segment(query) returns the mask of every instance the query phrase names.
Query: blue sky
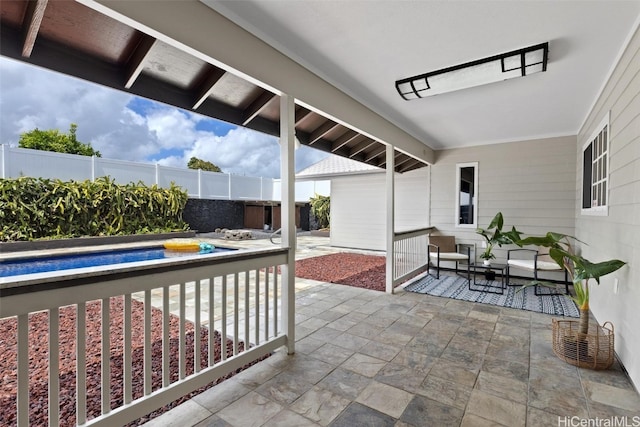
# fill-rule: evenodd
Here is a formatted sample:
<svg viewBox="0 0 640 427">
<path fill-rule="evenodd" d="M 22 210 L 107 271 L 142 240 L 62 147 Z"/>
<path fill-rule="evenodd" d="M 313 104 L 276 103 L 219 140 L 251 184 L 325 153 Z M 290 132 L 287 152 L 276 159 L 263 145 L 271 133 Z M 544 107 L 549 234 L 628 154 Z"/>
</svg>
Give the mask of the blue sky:
<svg viewBox="0 0 640 427">
<path fill-rule="evenodd" d="M 157 163 L 168 166 L 185 167 L 189 159 L 194 156 L 214 163 L 227 173 L 275 178 L 279 177 L 280 167 L 277 138 L 135 96 L 6 58 L 0 58 L 0 143 L 17 146 L 20 133 L 35 129 L 57 129 L 66 132 L 71 122 L 78 125 L 77 135 L 80 141 L 89 143 L 105 157 L 131 161 Z M 326 153 L 302 146 L 296 153 L 296 171 L 327 157 Z"/>
</svg>

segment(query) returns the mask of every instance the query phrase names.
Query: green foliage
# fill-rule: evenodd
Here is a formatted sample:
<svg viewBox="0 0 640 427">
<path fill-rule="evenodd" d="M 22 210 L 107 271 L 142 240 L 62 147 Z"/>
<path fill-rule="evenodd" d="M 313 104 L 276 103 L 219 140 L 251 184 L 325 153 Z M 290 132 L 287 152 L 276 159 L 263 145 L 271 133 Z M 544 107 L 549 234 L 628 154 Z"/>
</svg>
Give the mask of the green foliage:
<svg viewBox="0 0 640 427">
<path fill-rule="evenodd" d="M 330 196 L 324 196 L 316 194 L 315 197 L 310 198 L 311 210 L 314 215 L 318 221 L 320 228 L 328 228 L 330 225 Z"/>
<path fill-rule="evenodd" d="M 483 253 L 478 256 L 482 259 L 488 260 L 496 258 L 492 251 L 494 246 L 497 245 L 500 247 L 504 244 L 510 244 L 517 240 L 520 240 L 521 233 L 513 226 L 511 231 L 503 232 L 502 229 L 504 222 L 503 216 L 501 212 L 498 212 L 492 220 L 486 229 L 480 228 L 476 229 L 476 233 L 481 235 L 486 241 L 487 245 Z"/>
<path fill-rule="evenodd" d="M 189 227 L 182 219 L 182 213 L 188 198 L 187 192 L 172 184 L 169 189 L 160 188 L 156 185 L 148 187 L 141 183 L 136 184 L 118 185 L 106 176 L 93 182 L 87 180 L 83 182 L 54 180 L 26 177 L 21 177 L 16 179 L 0 179 L 0 241 L 10 241 L 87 236 L 133 234 L 184 230 Z"/>
<path fill-rule="evenodd" d="M 223 171 L 216 165 L 208 161 L 203 160 L 192 156 L 187 165 L 188 169 L 199 169 L 204 171 L 219 172 Z"/>
<path fill-rule="evenodd" d="M 71 123 L 68 134 L 61 133 L 58 129 L 46 130 L 45 131 L 37 129 L 20 134 L 19 147 L 24 148 L 80 155 L 101 157 L 100 152 L 93 149 L 89 143 L 85 144 L 76 139 L 77 124 Z"/>
<path fill-rule="evenodd" d="M 599 285 L 601 277 L 614 272 L 623 267 L 626 263 L 617 259 L 609 260 L 597 263 L 593 263 L 580 255 L 576 254 L 572 246 L 572 241 L 580 241 L 574 237 L 559 233 L 549 232 L 544 236 L 533 236 L 514 242 L 520 246 L 535 245 L 549 248 L 549 256 L 561 267 L 567 271 L 573 282 L 574 290 L 576 295 L 572 297 L 578 306 L 581 314 L 578 329 L 579 334 L 587 335 L 589 327 L 589 301 L 590 297 L 589 280 L 594 278 Z M 532 282 L 532 284 L 545 284 Z"/>
<path fill-rule="evenodd" d="M 588 309 L 589 305 L 589 294 L 588 283 L 590 279 L 594 279 L 599 285 L 601 277 L 614 272 L 623 267 L 626 263 L 620 260 L 616 259 L 609 260 L 597 263 L 593 263 L 580 255 L 576 254 L 572 246 L 572 241 L 580 241 L 574 237 L 559 233 L 549 232 L 544 236 L 532 236 L 516 242 L 519 246 L 530 245 L 535 245 L 549 248 L 549 256 L 561 267 L 567 271 L 573 282 L 576 295 L 574 299 L 580 308 Z"/>
</svg>

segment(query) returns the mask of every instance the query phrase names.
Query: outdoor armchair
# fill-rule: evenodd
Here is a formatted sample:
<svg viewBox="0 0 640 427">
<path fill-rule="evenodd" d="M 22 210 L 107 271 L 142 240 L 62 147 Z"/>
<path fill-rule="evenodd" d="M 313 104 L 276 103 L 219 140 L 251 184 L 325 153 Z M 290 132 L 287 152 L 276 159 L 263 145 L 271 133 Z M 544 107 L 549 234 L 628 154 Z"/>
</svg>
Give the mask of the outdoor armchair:
<svg viewBox="0 0 640 427">
<path fill-rule="evenodd" d="M 565 294 L 569 294 L 569 286 L 567 270 L 559 266 L 554 260 L 550 258 L 548 254 L 539 252 L 539 250 L 533 249 L 519 248 L 521 249 L 512 249 L 507 251 L 506 284 L 509 285 L 510 273 L 510 268 L 515 268 L 528 271 L 533 272 L 533 281 L 539 282 L 539 272 L 564 271 Z M 553 292 L 540 292 L 541 285 L 537 284 L 534 287 L 535 295 L 561 295 L 561 293 Z"/>
<path fill-rule="evenodd" d="M 430 265 L 433 263 L 436 269 L 436 279 L 439 279 L 440 265 L 441 261 L 455 261 L 455 272 L 460 275 L 458 267 L 460 262 L 466 262 L 466 278 L 470 280 L 470 272 L 471 250 L 469 245 L 465 248 L 461 248 L 459 244 L 456 244 L 454 236 L 429 236 L 429 241 L 428 245 Z"/>
</svg>

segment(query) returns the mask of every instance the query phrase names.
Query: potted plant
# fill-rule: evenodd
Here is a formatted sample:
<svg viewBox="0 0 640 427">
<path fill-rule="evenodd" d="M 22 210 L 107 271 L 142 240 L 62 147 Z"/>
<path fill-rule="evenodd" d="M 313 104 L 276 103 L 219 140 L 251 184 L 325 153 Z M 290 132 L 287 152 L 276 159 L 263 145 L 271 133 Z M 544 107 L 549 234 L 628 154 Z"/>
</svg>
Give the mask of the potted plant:
<svg viewBox="0 0 640 427">
<path fill-rule="evenodd" d="M 476 233 L 481 235 L 486 240 L 486 247 L 483 252 L 478 257 L 483 260 L 483 264 L 487 267 L 487 271 L 485 273 L 487 280 L 491 280 L 495 279 L 495 272 L 490 269 L 491 260 L 495 258 L 495 254 L 492 253 L 493 249 L 496 245 L 500 247 L 504 244 L 509 244 L 516 240 L 520 239 L 520 233 L 513 227 L 511 231 L 507 232 L 503 232 L 502 229 L 504 222 L 503 216 L 501 212 L 498 212 L 492 220 L 486 229 L 480 228 L 476 229 Z"/>
<path fill-rule="evenodd" d="M 502 213 L 498 212 L 492 220 L 486 229 L 480 228 L 476 229 L 476 233 L 481 235 L 486 240 L 486 247 L 483 252 L 479 256 L 479 258 L 484 260 L 484 264 L 488 266 L 490 265 L 490 260 L 495 259 L 495 255 L 492 253 L 494 246 L 512 243 L 512 233 L 516 232 L 515 227 L 511 232 L 505 233 L 502 232 L 504 221 Z"/>
<path fill-rule="evenodd" d="M 580 316 L 577 328 L 567 335 L 563 335 L 564 355 L 576 359 L 580 362 L 593 357 L 588 355 L 589 339 L 589 325 L 590 321 L 589 304 L 590 295 L 589 283 L 592 278 L 600 285 L 600 277 L 615 272 L 627 263 L 620 260 L 615 259 L 594 263 L 577 254 L 572 246 L 572 241 L 583 243 L 574 237 L 559 233 L 549 232 L 544 236 L 536 237 L 528 237 L 522 240 L 514 241 L 518 246 L 533 245 L 549 248 L 549 256 L 561 267 L 566 270 L 573 283 L 575 295 L 571 297 L 579 308 Z M 531 282 L 523 286 L 540 285 L 549 285 L 542 282 Z M 593 353 L 597 355 L 599 351 L 596 347 Z M 594 342 L 598 346 L 598 338 Z"/>
</svg>

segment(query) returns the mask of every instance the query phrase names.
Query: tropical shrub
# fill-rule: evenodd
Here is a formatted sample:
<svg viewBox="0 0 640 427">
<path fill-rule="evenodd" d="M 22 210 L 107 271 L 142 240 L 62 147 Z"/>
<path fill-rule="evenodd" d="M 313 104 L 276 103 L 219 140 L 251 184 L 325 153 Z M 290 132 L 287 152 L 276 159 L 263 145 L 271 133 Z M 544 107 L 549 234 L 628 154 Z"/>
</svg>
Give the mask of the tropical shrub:
<svg viewBox="0 0 640 427">
<path fill-rule="evenodd" d="M 11 241 L 89 236 L 135 234 L 181 230 L 188 229 L 188 225 L 182 220 L 182 214 L 188 198 L 187 193 L 173 184 L 168 188 L 161 188 L 156 185 L 147 188 L 143 183 L 119 185 L 108 177 L 100 178 L 93 182 L 88 180 L 82 182 L 54 180 L 28 177 L 21 177 L 16 179 L 0 179 L 0 241 Z"/>
<path fill-rule="evenodd" d="M 599 286 L 600 278 L 614 272 L 623 267 L 627 263 L 617 259 L 613 259 L 595 263 L 577 254 L 572 245 L 573 240 L 582 243 L 574 237 L 560 233 L 549 232 L 543 236 L 533 236 L 514 242 L 519 246 L 534 245 L 549 248 L 549 256 L 555 261 L 557 265 L 566 270 L 573 283 L 575 294 L 572 298 L 580 309 L 580 319 L 578 327 L 578 331 L 581 336 L 586 336 L 589 328 L 589 302 L 590 298 L 589 281 L 593 278 Z M 524 286 L 539 284 L 546 285 L 544 283 L 534 281 Z"/>
<path fill-rule="evenodd" d="M 204 171 L 217 172 L 222 172 L 219 166 L 216 165 L 209 161 L 203 160 L 196 157 L 191 157 L 187 165 L 188 168 L 197 170 L 199 169 Z"/>
<path fill-rule="evenodd" d="M 316 194 L 315 197 L 310 198 L 311 209 L 312 213 L 316 218 L 318 222 L 320 228 L 328 228 L 330 225 L 330 196 L 324 196 Z"/>
</svg>

